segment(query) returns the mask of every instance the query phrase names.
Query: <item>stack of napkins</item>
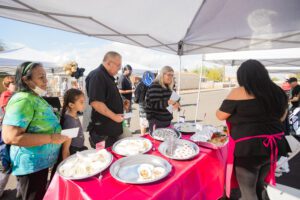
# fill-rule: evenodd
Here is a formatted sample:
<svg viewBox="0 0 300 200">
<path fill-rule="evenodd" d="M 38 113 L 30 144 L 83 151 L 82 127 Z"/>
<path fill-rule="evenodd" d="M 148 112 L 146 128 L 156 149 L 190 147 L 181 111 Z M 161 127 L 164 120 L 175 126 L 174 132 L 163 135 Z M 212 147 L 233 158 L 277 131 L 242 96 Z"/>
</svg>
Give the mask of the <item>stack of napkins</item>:
<svg viewBox="0 0 300 200">
<path fill-rule="evenodd" d="M 173 102 L 178 102 L 180 99 L 180 97 L 174 90 L 171 95 L 170 100 L 175 101 Z M 167 108 L 167 110 L 171 113 L 173 113 L 174 110 L 172 105 L 169 105 Z"/>
</svg>

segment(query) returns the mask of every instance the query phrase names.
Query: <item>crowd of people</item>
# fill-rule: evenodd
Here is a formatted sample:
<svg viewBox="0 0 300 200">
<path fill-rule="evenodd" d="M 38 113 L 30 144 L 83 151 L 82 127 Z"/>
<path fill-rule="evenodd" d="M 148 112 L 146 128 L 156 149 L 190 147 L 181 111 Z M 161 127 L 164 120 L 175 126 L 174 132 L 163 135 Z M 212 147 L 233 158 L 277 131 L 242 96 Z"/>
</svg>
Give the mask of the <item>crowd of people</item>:
<svg viewBox="0 0 300 200">
<path fill-rule="evenodd" d="M 78 89 L 64 87 L 64 94 L 62 111 L 58 113 L 42 98 L 45 94 L 47 85 L 46 71 L 41 63 L 25 62 L 18 67 L 15 78 L 10 76 L 4 79 L 3 83 L 6 91 L 1 94 L 0 101 L 1 108 L 5 115 L 2 122 L 2 145 L 9 150 L 8 158 L 10 165 L 3 165 L 3 158 L 1 158 L 0 195 L 1 196 L 8 179 L 10 172 L 18 178 L 18 195 L 27 200 L 33 200 L 42 199 L 46 191 L 48 180 L 49 168 L 54 174 L 58 163 L 70 155 L 88 149 L 84 144 L 84 133 L 78 114 L 84 111 L 86 98 L 84 92 Z M 234 171 L 243 199 L 268 199 L 265 179 L 270 172 L 275 160 L 270 159 L 271 150 L 267 143 L 277 146 L 278 152 L 275 156 L 286 155 L 289 151 L 289 147 L 284 137 L 284 129 L 283 122 L 286 118 L 288 111 L 288 101 L 292 102 L 293 107 L 299 107 L 300 87 L 295 78 L 288 79 L 293 89 L 290 100 L 280 87 L 272 82 L 266 69 L 261 63 L 255 60 L 248 60 L 241 65 L 237 72 L 239 87 L 233 89 L 224 101 L 216 114 L 217 118 L 228 122 L 230 133 L 230 144 L 235 146 L 232 156 L 234 157 Z M 150 132 L 158 128 L 170 127 L 173 116 L 166 107 L 172 106 L 174 111 L 180 109 L 180 103 L 169 100 L 174 88 L 174 71 L 172 67 L 168 66 L 163 67 L 157 77 L 151 72 L 147 70 L 134 90 L 130 77 L 133 70 L 130 65 L 126 65 L 123 69 L 117 84 L 115 78 L 122 65 L 122 57 L 119 53 L 111 51 L 105 54 L 102 64 L 97 68 L 90 72 L 86 78 L 86 94 L 88 98 L 88 102 L 92 109 L 90 122 L 88 127 L 90 147 L 95 148 L 101 143 L 107 148 L 113 145 L 122 135 L 124 126 L 129 125 L 131 120 L 124 123 L 124 113 L 131 112 L 133 93 L 135 103 L 138 103 L 141 131 L 141 135 L 146 135 L 148 128 Z M 78 136 L 72 139 L 60 134 L 62 129 L 66 129 L 79 127 Z"/>
</svg>

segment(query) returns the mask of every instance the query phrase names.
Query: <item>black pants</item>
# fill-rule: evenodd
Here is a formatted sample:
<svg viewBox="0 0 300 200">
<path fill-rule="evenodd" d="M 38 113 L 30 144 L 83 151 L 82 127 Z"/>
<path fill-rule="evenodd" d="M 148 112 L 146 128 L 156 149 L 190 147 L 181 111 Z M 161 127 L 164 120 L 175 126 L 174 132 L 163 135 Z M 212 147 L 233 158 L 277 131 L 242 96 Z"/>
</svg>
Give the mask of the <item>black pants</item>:
<svg viewBox="0 0 300 200">
<path fill-rule="evenodd" d="M 234 165 L 235 167 L 235 171 L 242 197 L 241 200 L 270 200 L 267 193 L 265 179 L 268 174 L 270 167 L 270 158 L 267 156 L 254 156 L 252 157 L 236 157 Z"/>
<path fill-rule="evenodd" d="M 106 136 L 100 135 L 91 131 L 90 133 L 90 137 L 89 138 L 90 144 L 92 148 L 96 148 L 96 144 L 100 142 L 105 141 L 105 148 L 111 147 L 114 143 L 118 140 L 119 136 Z"/>
<path fill-rule="evenodd" d="M 150 121 L 149 119 L 149 127 L 150 133 L 152 133 L 155 126 L 155 129 L 160 128 L 165 128 L 170 126 L 171 122 L 172 121 L 160 121 L 155 119 L 151 119 Z"/>
<path fill-rule="evenodd" d="M 45 194 L 46 190 L 48 174 L 48 168 L 34 173 L 32 173 L 27 175 L 17 176 L 18 180 L 20 184 L 20 188 L 23 200 L 42 200 Z"/>
<path fill-rule="evenodd" d="M 124 112 L 126 113 L 131 113 L 132 111 L 132 101 L 127 99 L 130 103 L 129 104 L 129 110 L 127 111 Z M 127 124 L 128 128 L 130 126 L 131 118 L 129 118 L 125 120 Z"/>
</svg>

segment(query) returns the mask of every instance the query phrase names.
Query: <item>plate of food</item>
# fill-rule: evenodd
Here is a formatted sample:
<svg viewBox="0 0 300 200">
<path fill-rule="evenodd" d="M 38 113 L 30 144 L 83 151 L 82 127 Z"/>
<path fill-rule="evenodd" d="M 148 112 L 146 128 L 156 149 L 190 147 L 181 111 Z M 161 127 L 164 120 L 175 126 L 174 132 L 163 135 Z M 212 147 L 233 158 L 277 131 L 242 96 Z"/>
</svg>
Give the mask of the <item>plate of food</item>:
<svg viewBox="0 0 300 200">
<path fill-rule="evenodd" d="M 114 144 L 112 148 L 113 152 L 114 152 L 122 156 L 130 156 L 139 154 L 143 154 L 147 152 L 152 149 L 152 144 L 150 140 L 142 137 L 128 137 L 120 140 L 115 143 Z"/>
<path fill-rule="evenodd" d="M 199 147 L 194 143 L 187 140 L 180 139 L 176 139 L 174 142 L 174 144 L 170 144 L 169 141 L 164 141 L 166 142 L 161 143 L 158 149 L 161 154 L 169 158 L 176 160 L 188 160 L 193 158 L 197 155 L 199 154 Z"/>
<path fill-rule="evenodd" d="M 171 137 L 177 138 L 181 138 L 181 133 L 173 129 L 169 128 L 159 128 L 157 129 L 151 133 L 150 134 L 151 137 L 155 139 L 160 141 L 164 141 L 166 138 Z"/>
<path fill-rule="evenodd" d="M 197 144 L 201 146 L 203 146 L 209 148 L 216 149 L 220 148 L 224 146 L 228 143 L 228 136 L 225 134 L 219 132 L 215 132 L 210 135 L 204 135 L 200 133 L 196 133 L 190 137 L 191 140 Z"/>
<path fill-rule="evenodd" d="M 184 133 L 188 134 L 195 133 L 196 131 L 196 124 L 194 123 L 190 123 L 186 122 L 184 123 L 176 123 L 174 126 L 175 129 L 180 132 L 184 134 Z"/>
<path fill-rule="evenodd" d="M 59 175 L 66 179 L 77 180 L 79 180 L 91 177 L 96 175 L 100 173 L 106 169 L 112 162 L 113 161 L 113 157 L 111 153 L 110 153 L 104 149 L 100 150 L 86 150 L 81 152 L 77 152 L 77 153 L 69 157 L 60 163 L 57 170 Z"/>
<path fill-rule="evenodd" d="M 171 172 L 172 168 L 169 162 L 162 158 L 157 156 L 151 155 L 144 155 L 140 154 L 138 155 L 121 158 L 111 165 L 110 169 L 110 173 L 112 177 L 119 181 L 124 183 L 135 184 L 143 184 L 152 183 L 160 180 L 164 178 Z"/>
</svg>

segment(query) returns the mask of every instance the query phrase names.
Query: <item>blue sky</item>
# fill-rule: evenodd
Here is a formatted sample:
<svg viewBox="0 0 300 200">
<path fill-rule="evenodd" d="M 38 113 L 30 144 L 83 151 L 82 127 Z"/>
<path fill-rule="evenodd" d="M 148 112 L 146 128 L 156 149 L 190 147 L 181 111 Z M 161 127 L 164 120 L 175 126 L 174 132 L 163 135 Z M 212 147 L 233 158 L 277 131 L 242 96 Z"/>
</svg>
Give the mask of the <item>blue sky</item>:
<svg viewBox="0 0 300 200">
<path fill-rule="evenodd" d="M 45 27 L 22 22 L 3 18 L 0 17 L 0 25 L 1 29 L 0 34 L 0 40 L 10 48 L 19 47 L 25 47 L 30 49 L 30 55 L 28 55 L 28 60 L 34 54 L 41 57 L 49 57 L 53 57 L 49 60 L 61 63 L 70 60 L 74 60 L 83 66 L 89 66 L 91 69 L 99 65 L 105 52 L 111 50 L 118 51 L 123 57 L 123 64 L 132 64 L 138 68 L 159 68 L 165 65 L 170 65 L 177 69 L 179 61 L 177 56 L 133 46 L 86 36 L 82 35 Z M 199 64 L 199 59 L 196 60 Z"/>
<path fill-rule="evenodd" d="M 76 48 L 76 46 L 86 46 L 91 48 L 98 47 L 111 42 L 103 40 L 82 35 L 67 32 L 55 29 L 40 26 L 22 22 L 17 21 L 4 18 L 0 18 L 0 25 L 1 29 L 0 34 L 0 41 L 7 43 L 19 43 L 31 48 L 38 50 L 50 50 L 63 49 L 67 50 L 70 48 Z"/>
</svg>

